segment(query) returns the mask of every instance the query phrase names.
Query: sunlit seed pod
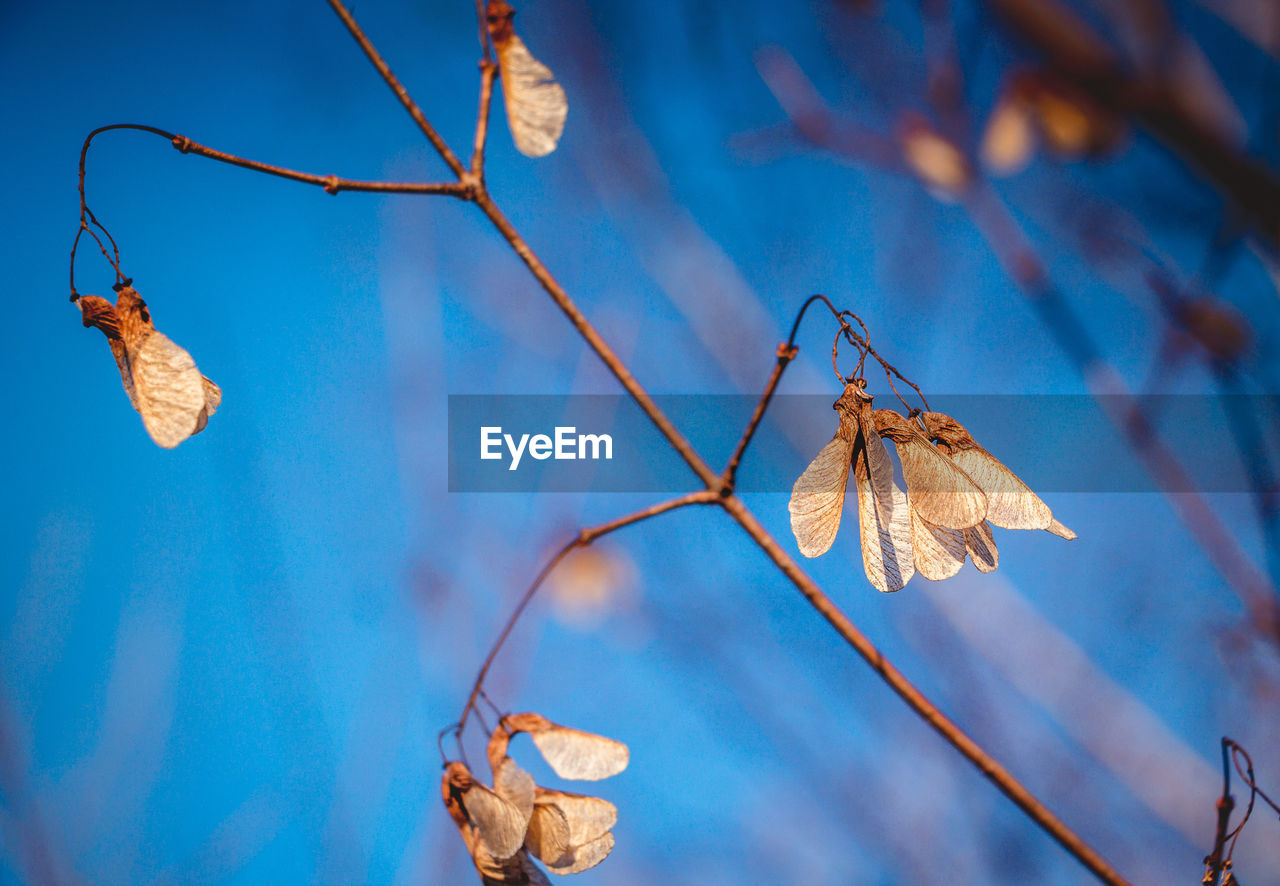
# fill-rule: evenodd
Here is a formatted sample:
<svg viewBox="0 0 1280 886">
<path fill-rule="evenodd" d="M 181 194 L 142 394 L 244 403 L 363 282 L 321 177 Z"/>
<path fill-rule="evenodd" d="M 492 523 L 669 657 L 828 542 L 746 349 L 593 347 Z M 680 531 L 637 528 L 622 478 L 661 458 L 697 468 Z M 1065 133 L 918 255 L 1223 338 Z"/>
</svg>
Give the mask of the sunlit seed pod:
<svg viewBox="0 0 1280 886">
<path fill-rule="evenodd" d="M 894 481 L 893 465 L 874 427 L 871 405 L 873 399 L 859 383 L 849 383 L 834 406 L 840 420 L 836 434 L 795 482 L 789 506 L 792 529 L 801 553 L 811 558 L 829 550 L 840 524 L 850 467 L 854 468 L 861 548 L 866 576 L 873 586 L 885 593 L 902 588 L 912 575 L 909 516 L 905 497 Z"/>
<path fill-rule="evenodd" d="M 97 327 L 104 333 L 117 365 L 125 391 L 153 441 L 164 448 L 172 448 L 204 428 L 221 401 L 221 392 L 217 385 L 200 374 L 189 354 L 155 329 L 147 305 L 130 286 L 121 287 L 114 307 L 98 296 L 81 296 L 80 301 L 83 325 Z"/>
<path fill-rule="evenodd" d="M 560 777 L 577 780 L 597 780 L 612 776 L 624 770 L 629 762 L 629 750 L 625 744 L 602 736 L 558 725 L 535 713 L 525 713 L 506 716 L 502 722 L 511 734 L 527 732 L 542 756 Z"/>
<path fill-rule="evenodd" d="M 550 69 L 533 57 L 513 29 L 514 9 L 504 0 L 489 0 L 486 10 L 487 24 L 497 54 L 502 91 L 510 130 L 517 149 L 526 156 L 535 157 L 545 156 L 554 150 L 562 133 L 567 114 L 567 99 L 563 88 L 556 82 Z"/>
<path fill-rule="evenodd" d="M 789 502 L 790 524 L 801 554 L 806 557 L 817 557 L 827 552 L 833 543 L 839 527 L 844 504 L 848 477 L 858 433 L 856 416 L 841 413 L 836 434 L 806 468 L 794 484 Z"/>
<path fill-rule="evenodd" d="M 961 466 L 941 452 L 915 424 L 892 410 L 874 411 L 875 428 L 880 435 L 894 442 L 907 488 L 907 495 L 913 508 L 929 523 L 944 528 L 961 530 L 977 525 L 987 516 L 988 507 L 987 496 Z"/>
<path fill-rule="evenodd" d="M 947 202 L 958 202 L 972 183 L 974 177 L 971 165 L 961 150 L 937 131 L 922 117 L 916 114 L 906 114 L 898 128 L 898 137 L 906 164 L 935 198 Z"/>
<path fill-rule="evenodd" d="M 854 407 L 858 426 L 858 442 L 853 453 L 854 483 L 857 493 L 861 549 L 865 574 L 874 588 L 885 593 L 901 590 L 915 572 L 911 543 L 910 510 L 907 495 L 896 485 L 892 462 L 875 426 L 871 397 L 859 386 L 849 385 L 842 400 L 845 410 Z"/>
<path fill-rule="evenodd" d="M 995 176 L 1012 175 L 1025 169 L 1035 152 L 1037 137 L 1032 112 L 1024 97 L 1015 90 L 1007 89 L 998 101 L 987 120 L 980 148 L 980 154 L 984 167 Z"/>
<path fill-rule="evenodd" d="M 457 800 L 474 830 L 475 846 L 469 847 L 475 856 L 477 847 L 497 860 L 510 858 L 522 847 L 533 805 L 534 785 L 530 776 L 509 760 L 510 766 L 500 770 L 500 777 L 496 779 L 498 790 L 491 789 L 476 780 L 464 764 L 457 762 L 450 763 L 446 769 L 446 791 Z M 524 805 L 527 796 L 527 811 L 516 804 Z"/>
<path fill-rule="evenodd" d="M 539 802 L 534 807 L 525 838 L 525 848 L 536 857 L 548 865 L 569 864 L 573 861 L 573 845 L 571 841 L 569 824 L 564 814 L 555 804 Z"/>
<path fill-rule="evenodd" d="M 556 806 L 564 816 L 568 824 L 570 845 L 582 845 L 592 842 L 611 830 L 617 821 L 617 809 L 612 803 L 597 797 L 547 789 L 539 787 L 536 792 L 536 804 Z"/>
<path fill-rule="evenodd" d="M 1052 517 L 1052 510 L 1025 483 L 977 442 L 963 425 L 950 416 L 934 412 L 924 412 L 921 417 L 929 436 L 937 442 L 939 448 L 961 467 L 986 492 L 988 504 L 987 519 L 991 524 L 1008 529 L 1043 529 L 1068 540 L 1077 538 L 1076 534 Z"/>
<path fill-rule="evenodd" d="M 628 598 L 636 591 L 637 575 L 634 564 L 624 551 L 598 542 L 588 547 L 578 549 L 569 554 L 549 576 L 547 590 L 556 614 L 562 622 L 586 629 L 594 627 L 616 610 L 628 604 Z"/>
</svg>

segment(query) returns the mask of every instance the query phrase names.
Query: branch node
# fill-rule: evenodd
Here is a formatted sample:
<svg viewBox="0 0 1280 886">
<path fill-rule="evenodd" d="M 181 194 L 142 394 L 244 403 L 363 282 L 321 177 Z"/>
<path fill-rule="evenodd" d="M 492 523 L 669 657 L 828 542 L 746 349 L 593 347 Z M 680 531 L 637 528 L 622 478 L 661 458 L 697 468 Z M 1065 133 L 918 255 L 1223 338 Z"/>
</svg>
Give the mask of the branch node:
<svg viewBox="0 0 1280 886">
<path fill-rule="evenodd" d="M 185 136 L 181 135 L 175 135 L 171 140 L 174 147 L 180 152 L 185 154 L 190 152 L 192 145 L 191 140 Z"/>
<path fill-rule="evenodd" d="M 324 190 L 331 195 L 337 195 L 341 189 L 341 182 L 337 175 L 328 175 L 324 185 Z"/>
</svg>

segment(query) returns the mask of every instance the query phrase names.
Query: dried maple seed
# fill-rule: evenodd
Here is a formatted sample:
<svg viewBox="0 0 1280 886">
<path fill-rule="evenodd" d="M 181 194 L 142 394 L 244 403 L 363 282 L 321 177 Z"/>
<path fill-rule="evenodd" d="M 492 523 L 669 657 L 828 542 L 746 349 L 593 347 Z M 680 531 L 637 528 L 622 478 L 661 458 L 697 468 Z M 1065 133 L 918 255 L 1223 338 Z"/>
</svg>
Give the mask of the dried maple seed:
<svg viewBox="0 0 1280 886">
<path fill-rule="evenodd" d="M 789 504 L 792 528 L 802 555 L 816 558 L 830 549 L 840 524 L 850 466 L 854 469 L 864 570 L 871 584 L 884 593 L 901 589 L 914 573 L 907 499 L 894 481 L 893 465 L 875 427 L 871 406 L 873 397 L 865 392 L 864 384 L 850 382 L 833 407 L 840 418 L 836 434 L 795 482 Z"/>
<path fill-rule="evenodd" d="M 560 777 L 577 780 L 597 780 L 612 776 L 624 770 L 629 763 L 629 750 L 625 744 L 602 736 L 558 725 L 535 713 L 525 713 L 506 716 L 502 722 L 509 734 L 528 733 L 542 756 Z M 490 739 L 492 755 L 494 739 Z"/>
<path fill-rule="evenodd" d="M 504 0 L 489 0 L 486 10 L 486 22 L 497 54 L 501 84 L 509 127 L 517 149 L 526 156 L 539 157 L 549 154 L 554 150 L 562 133 L 567 113 L 567 101 L 565 93 L 548 68 L 531 55 L 513 28 L 514 9 Z"/>
<path fill-rule="evenodd" d="M 1075 534 L 1053 518 L 1050 508 L 1019 478 L 1002 463 L 976 442 L 966 429 L 952 417 L 941 413 L 924 412 L 921 419 L 930 437 L 986 494 L 988 505 L 986 519 L 993 525 L 1008 529 L 1044 529 L 1065 538 L 1076 538 Z"/>
<path fill-rule="evenodd" d="M 915 424 L 892 410 L 874 410 L 875 428 L 880 435 L 894 442 L 902 468 L 910 505 L 929 523 L 943 528 L 961 530 L 975 526 L 984 520 L 988 513 L 988 499 L 982 489 L 959 464 L 943 454 Z"/>
<path fill-rule="evenodd" d="M 165 448 L 172 448 L 203 429 L 220 404 L 221 392 L 217 385 L 201 374 L 189 354 L 155 329 L 145 303 L 131 286 L 122 286 L 114 306 L 101 297 L 88 295 L 79 297 L 83 325 L 98 327 L 104 334 L 117 364 L 126 393 L 154 442 Z"/>
<path fill-rule="evenodd" d="M 961 150 L 933 128 L 926 119 L 917 114 L 909 113 L 904 116 L 899 126 L 898 138 L 906 164 L 934 197 L 945 202 L 958 202 L 964 195 L 974 179 L 972 167 Z"/>
</svg>

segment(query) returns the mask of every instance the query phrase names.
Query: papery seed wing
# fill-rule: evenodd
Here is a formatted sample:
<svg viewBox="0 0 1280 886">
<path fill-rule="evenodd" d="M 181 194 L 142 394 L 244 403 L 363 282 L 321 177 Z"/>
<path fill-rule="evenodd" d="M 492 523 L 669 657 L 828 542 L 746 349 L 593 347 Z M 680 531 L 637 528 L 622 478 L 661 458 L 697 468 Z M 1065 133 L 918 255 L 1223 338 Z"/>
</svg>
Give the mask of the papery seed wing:
<svg viewBox="0 0 1280 886">
<path fill-rule="evenodd" d="M 606 833 L 595 840 L 574 849 L 571 862 L 560 865 L 548 863 L 548 870 L 557 875 L 565 875 L 578 873 L 589 869 L 597 865 L 610 854 L 615 844 L 613 833 Z"/>
<path fill-rule="evenodd" d="M 993 525 L 1009 529 L 1047 529 L 1053 520 L 1050 508 L 1019 478 L 1002 463 L 976 442 L 966 429 L 952 417 L 939 413 L 924 413 L 922 418 L 931 435 L 939 440 L 952 460 L 986 493 L 988 504 L 986 518 Z"/>
<path fill-rule="evenodd" d="M 214 414 L 221 401 L 222 393 L 219 387 L 208 378 L 202 376 L 202 382 L 205 398 L 205 405 L 198 416 L 196 427 L 192 434 L 198 433 L 207 426 L 208 418 Z"/>
<path fill-rule="evenodd" d="M 534 807 L 525 838 L 525 848 L 548 865 L 571 863 L 573 857 L 570 827 L 562 810 L 553 804 L 539 802 Z"/>
<path fill-rule="evenodd" d="M 801 554 L 807 557 L 817 557 L 829 550 L 838 531 L 844 504 L 847 483 L 857 427 L 843 418 L 835 436 L 819 453 L 795 482 L 789 504 L 790 522 Z"/>
<path fill-rule="evenodd" d="M 531 734 L 533 741 L 550 766 L 560 777 L 578 780 L 597 780 L 612 776 L 625 769 L 629 761 L 629 750 L 625 744 L 597 735 L 552 724 L 551 728 Z"/>
<path fill-rule="evenodd" d="M 143 339 L 137 348 L 126 348 L 136 406 L 152 439 L 161 447 L 173 448 L 197 431 L 202 413 L 207 421 L 204 379 L 189 354 L 161 333 L 153 331 Z"/>
<path fill-rule="evenodd" d="M 912 505 L 926 521 L 936 526 L 953 529 L 965 529 L 976 525 L 984 519 L 987 509 L 987 499 L 981 488 L 954 462 L 940 451 L 914 424 L 891 410 L 875 410 L 875 425 L 880 433 L 894 442 L 903 471 L 903 475 Z"/>
<path fill-rule="evenodd" d="M 495 773 L 495 782 L 494 789 L 497 795 L 509 803 L 527 820 L 534 809 L 536 787 L 533 778 L 512 759 L 508 757 L 503 760 Z"/>
<path fill-rule="evenodd" d="M 914 572 L 910 536 L 911 531 L 908 501 L 889 474 L 890 488 L 887 505 L 879 505 L 868 471 L 868 463 L 879 463 L 880 456 L 888 460 L 883 443 L 877 434 L 860 436 L 860 442 L 854 454 L 854 478 L 857 495 L 861 545 L 865 572 L 872 585 L 884 593 L 902 589 Z"/>
<path fill-rule="evenodd" d="M 991 529 L 990 524 L 985 521 L 977 526 L 965 529 L 964 534 L 966 549 L 974 564 L 981 572 L 986 573 L 994 571 L 998 565 L 998 552 Z"/>
<path fill-rule="evenodd" d="M 931 525 L 920 516 L 915 508 L 910 507 L 912 559 L 916 570 L 924 578 L 933 581 L 945 580 L 957 574 L 965 560 L 966 548 L 963 530 L 948 529 Z"/>
<path fill-rule="evenodd" d="M 618 819 L 615 805 L 601 798 L 553 790 L 538 788 L 536 798 L 538 805 L 552 805 L 558 808 L 568 823 L 570 844 L 577 846 L 593 841 L 612 829 Z"/>
<path fill-rule="evenodd" d="M 535 157 L 545 156 L 554 150 L 562 133 L 567 114 L 567 101 L 565 93 L 548 68 L 531 55 L 519 37 L 510 31 L 507 37 L 500 39 L 495 36 L 495 46 L 498 56 L 502 89 L 510 129 L 517 149 L 526 156 Z"/>
<path fill-rule="evenodd" d="M 1000 99 L 988 118 L 981 144 L 980 153 L 984 165 L 995 175 L 1009 175 L 1020 171 L 1027 166 L 1034 152 L 1036 140 L 1035 129 L 1029 108 L 1024 102 L 1013 96 L 1006 95 Z"/>
<path fill-rule="evenodd" d="M 993 525 L 1008 529 L 1046 529 L 1052 521 L 1051 509 L 1017 476 L 982 447 L 951 452 L 951 459 L 987 494 L 987 520 Z"/>
<path fill-rule="evenodd" d="M 513 733 L 527 732 L 546 761 L 560 777 L 578 780 L 597 780 L 612 776 L 624 770 L 629 762 L 629 750 L 625 744 L 599 735 L 558 725 L 535 713 L 524 713 L 509 716 L 504 719 L 507 729 Z"/>
<path fill-rule="evenodd" d="M 463 794 L 463 803 L 476 831 L 480 846 L 497 860 L 507 859 L 516 853 L 524 843 L 529 816 L 487 787 L 477 782 Z"/>
<path fill-rule="evenodd" d="M 1045 527 L 1047 531 L 1068 540 L 1073 540 L 1077 538 L 1077 534 L 1056 519 L 1052 519 L 1049 526 Z"/>
</svg>

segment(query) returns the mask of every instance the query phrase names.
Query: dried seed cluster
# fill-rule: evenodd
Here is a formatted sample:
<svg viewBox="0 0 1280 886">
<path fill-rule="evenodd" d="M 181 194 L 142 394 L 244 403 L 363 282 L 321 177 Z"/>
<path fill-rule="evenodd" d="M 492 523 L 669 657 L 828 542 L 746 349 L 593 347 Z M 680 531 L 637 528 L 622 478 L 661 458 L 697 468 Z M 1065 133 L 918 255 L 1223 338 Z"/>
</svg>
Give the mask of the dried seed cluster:
<svg viewBox="0 0 1280 886">
<path fill-rule="evenodd" d="M 918 422 L 886 409 L 874 410 L 862 379 L 849 383 L 834 406 L 840 418 L 836 434 L 795 482 L 789 506 L 792 528 L 803 556 L 818 557 L 831 547 L 840 523 L 849 471 L 852 464 L 857 498 L 864 569 L 873 586 L 884 592 L 900 590 L 916 572 L 932 581 L 955 576 L 968 556 L 980 571 L 989 572 L 998 566 L 998 553 L 990 526 L 1012 529 L 1043 529 L 1070 540 L 1075 534 L 1053 518 L 1050 508 L 1003 464 L 978 444 L 961 424 L 949 416 L 934 412 L 921 413 Z M 907 488 L 904 493 L 895 482 L 893 464 L 881 438 L 893 440 Z"/>
<path fill-rule="evenodd" d="M 548 884 L 548 880 L 531 856 L 540 859 L 551 873 L 564 875 L 578 873 L 599 864 L 612 851 L 614 840 L 611 830 L 617 819 L 616 807 L 604 799 L 543 788 L 506 753 L 511 737 L 522 732 L 529 734 L 542 756 L 560 778 L 595 781 L 620 773 L 629 763 L 629 752 L 625 744 L 605 737 L 558 725 L 533 712 L 503 717 L 490 738 L 487 755 L 494 781 L 492 789 L 476 780 L 464 762 L 447 763 L 442 782 L 443 799 L 486 886 L 496 884 Z"/>
</svg>

